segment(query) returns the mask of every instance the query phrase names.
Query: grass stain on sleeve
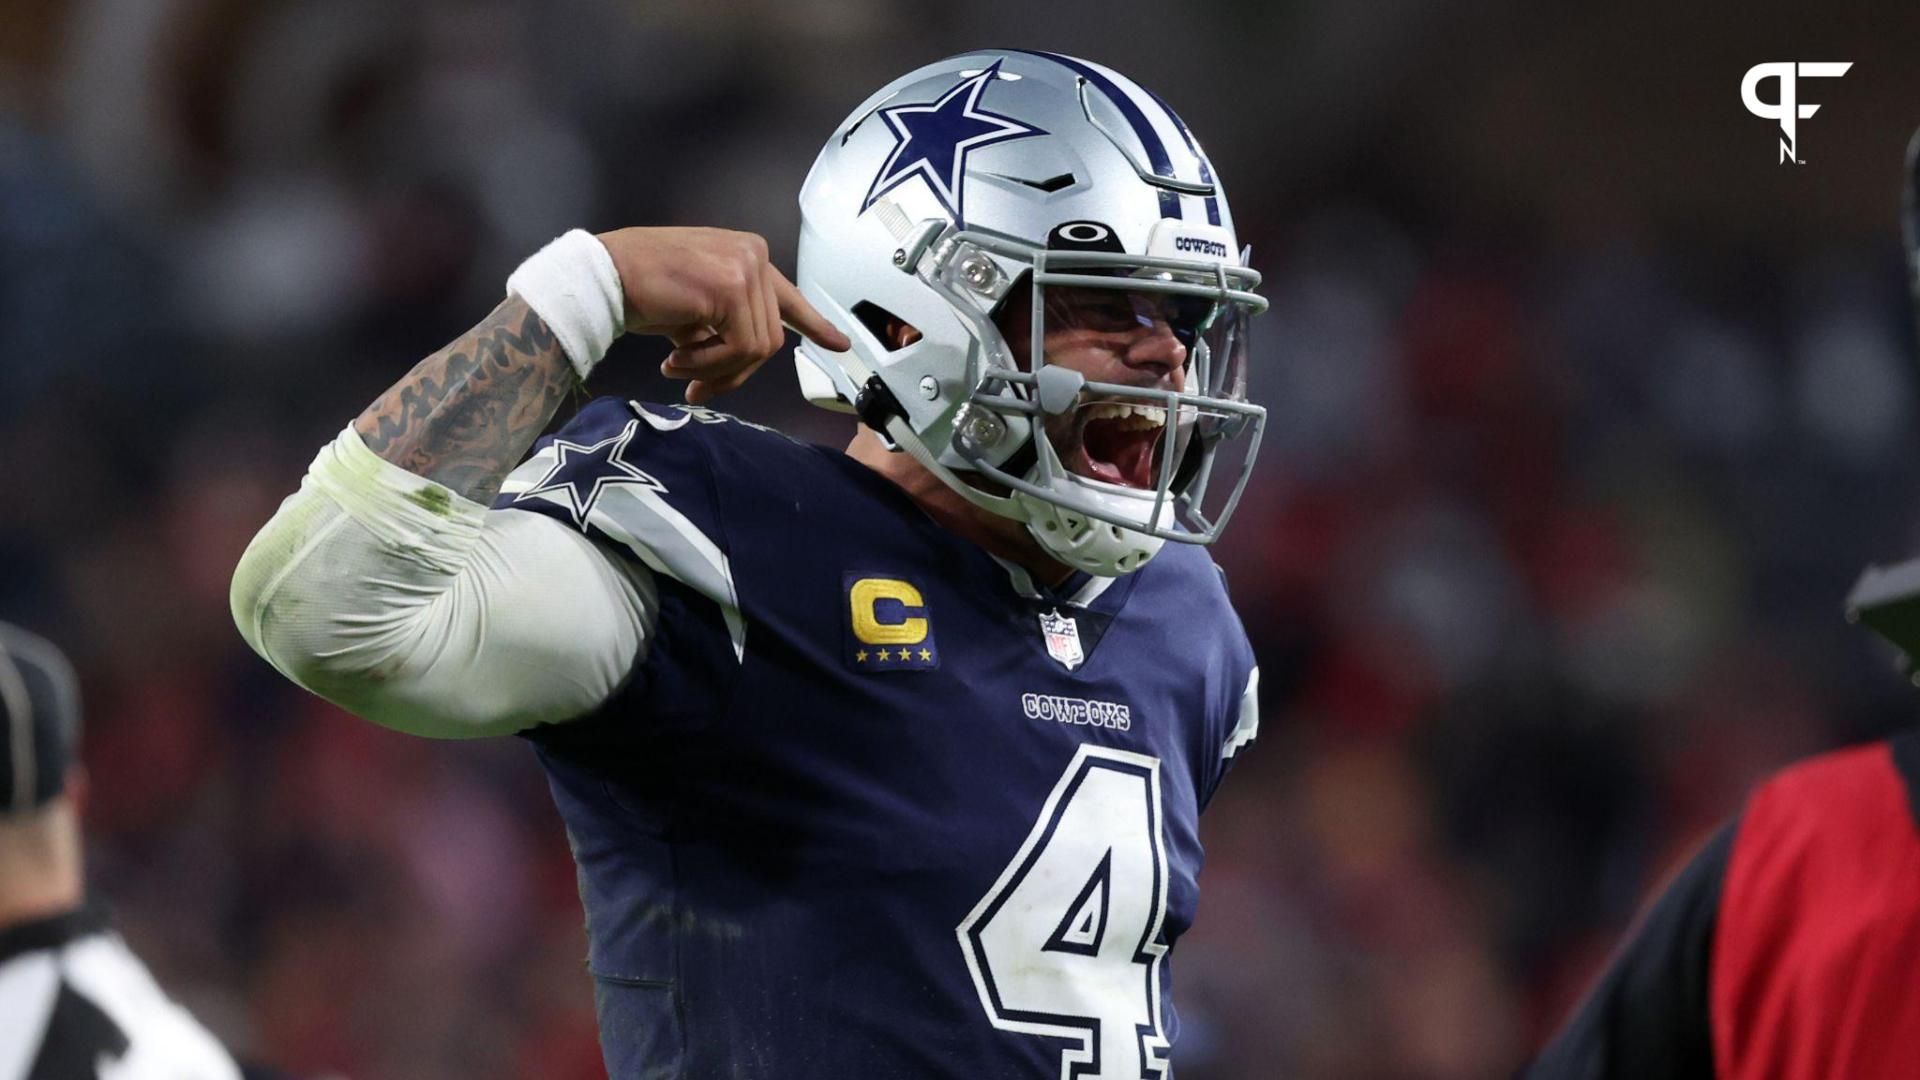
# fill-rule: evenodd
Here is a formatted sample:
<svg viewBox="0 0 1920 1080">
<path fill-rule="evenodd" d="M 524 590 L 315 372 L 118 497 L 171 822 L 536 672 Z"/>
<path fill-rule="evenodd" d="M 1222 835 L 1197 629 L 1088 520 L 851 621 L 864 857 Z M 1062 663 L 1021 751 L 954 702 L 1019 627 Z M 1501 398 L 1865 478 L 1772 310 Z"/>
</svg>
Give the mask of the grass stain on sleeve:
<svg viewBox="0 0 1920 1080">
<path fill-rule="evenodd" d="M 451 494 L 443 487 L 428 485 L 407 493 L 406 498 L 430 513 L 440 517 L 450 517 L 452 513 Z"/>
</svg>

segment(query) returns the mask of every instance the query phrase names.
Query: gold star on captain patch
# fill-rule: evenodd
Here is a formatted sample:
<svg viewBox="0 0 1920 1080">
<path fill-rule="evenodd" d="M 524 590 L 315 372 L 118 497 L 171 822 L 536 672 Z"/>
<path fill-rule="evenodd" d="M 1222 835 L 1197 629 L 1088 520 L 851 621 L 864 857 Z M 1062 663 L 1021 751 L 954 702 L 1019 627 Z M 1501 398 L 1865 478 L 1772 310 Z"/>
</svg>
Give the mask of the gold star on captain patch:
<svg viewBox="0 0 1920 1080">
<path fill-rule="evenodd" d="M 891 659 L 889 651 L 883 648 L 878 653 L 878 659 L 881 661 L 887 661 Z"/>
<path fill-rule="evenodd" d="M 863 663 L 868 660 L 868 653 L 864 650 L 858 650 L 855 655 L 857 660 L 855 661 Z"/>
<path fill-rule="evenodd" d="M 931 651 L 925 648 L 921 648 L 918 653 L 919 657 L 922 661 L 932 661 L 932 655 Z"/>
</svg>

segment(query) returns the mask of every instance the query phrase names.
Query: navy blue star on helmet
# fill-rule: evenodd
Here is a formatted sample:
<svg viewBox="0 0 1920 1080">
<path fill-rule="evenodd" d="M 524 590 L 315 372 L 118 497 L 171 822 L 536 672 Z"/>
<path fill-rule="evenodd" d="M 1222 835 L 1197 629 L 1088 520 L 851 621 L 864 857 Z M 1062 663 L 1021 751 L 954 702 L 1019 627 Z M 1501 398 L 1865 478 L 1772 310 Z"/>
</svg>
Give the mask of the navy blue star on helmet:
<svg viewBox="0 0 1920 1080">
<path fill-rule="evenodd" d="M 544 476 L 516 497 L 515 502 L 543 495 L 567 507 L 576 526 L 581 525 L 604 490 L 610 485 L 637 484 L 664 494 L 666 487 L 647 473 L 623 460 L 620 456 L 636 430 L 638 421 L 629 421 L 618 434 L 590 446 L 557 439 L 552 442 L 557 458 Z"/>
<path fill-rule="evenodd" d="M 979 105 L 985 88 L 997 78 L 1000 64 L 997 60 L 991 67 L 965 78 L 932 103 L 890 106 L 879 110 L 880 116 L 896 136 L 897 144 L 871 185 L 859 211 L 864 213 L 878 198 L 915 176 L 921 177 L 957 225 L 964 225 L 963 184 L 967 154 L 997 143 L 1048 132 L 1006 116 L 987 111 Z"/>
</svg>

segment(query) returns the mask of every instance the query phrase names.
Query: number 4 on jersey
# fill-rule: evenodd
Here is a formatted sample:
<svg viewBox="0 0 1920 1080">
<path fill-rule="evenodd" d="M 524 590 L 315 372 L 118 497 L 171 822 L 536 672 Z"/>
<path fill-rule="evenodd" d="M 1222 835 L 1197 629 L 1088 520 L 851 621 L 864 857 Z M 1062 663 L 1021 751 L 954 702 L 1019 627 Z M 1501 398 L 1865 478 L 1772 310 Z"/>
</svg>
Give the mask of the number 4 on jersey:
<svg viewBox="0 0 1920 1080">
<path fill-rule="evenodd" d="M 1165 1076 L 1167 1046 L 1160 1013 L 1160 967 L 1166 946 L 1157 941 L 1166 909 L 1167 869 L 1162 828 L 1159 760 L 1147 755 L 1083 745 L 1046 802 L 1023 844 L 996 882 L 956 930 L 974 982 L 991 1023 L 1002 1030 L 1078 1040 L 1062 1053 L 1061 1080 L 1137 1080 Z"/>
</svg>

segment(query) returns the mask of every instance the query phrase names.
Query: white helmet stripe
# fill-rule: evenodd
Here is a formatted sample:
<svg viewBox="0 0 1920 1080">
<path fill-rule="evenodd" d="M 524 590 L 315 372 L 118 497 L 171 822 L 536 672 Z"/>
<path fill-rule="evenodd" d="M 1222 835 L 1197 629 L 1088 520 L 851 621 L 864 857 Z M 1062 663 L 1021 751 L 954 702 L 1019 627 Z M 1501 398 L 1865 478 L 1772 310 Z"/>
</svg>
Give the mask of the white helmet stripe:
<svg viewBox="0 0 1920 1080">
<path fill-rule="evenodd" d="M 1169 167 L 1163 175 L 1187 183 L 1212 183 L 1212 176 L 1200 158 L 1184 125 L 1161 98 L 1119 73 L 1108 73 L 1108 77 L 1115 88 L 1128 96 L 1152 129 L 1164 147 Z"/>
<path fill-rule="evenodd" d="M 1046 58 L 1058 63 L 1086 79 L 1111 100 L 1124 116 L 1146 154 L 1149 165 L 1154 174 L 1172 180 L 1183 180 L 1174 167 L 1166 139 L 1172 132 L 1162 133 L 1151 119 L 1138 98 L 1123 87 L 1115 76 L 1093 65 L 1075 58 L 1054 53 L 1026 50 L 1007 50 Z M 1181 199 L 1174 191 L 1162 190 L 1159 197 L 1163 217 L 1183 218 Z M 1197 181 L 1197 170 L 1192 178 Z"/>
<path fill-rule="evenodd" d="M 1199 181 L 1213 186 L 1215 182 L 1210 165 L 1186 125 L 1167 103 L 1151 90 L 1134 84 L 1142 92 L 1147 95 L 1171 123 L 1191 154 L 1197 166 Z M 1205 200 L 1205 211 L 1208 223 L 1212 225 L 1221 224 L 1217 190 L 1216 194 L 1207 196 Z"/>
<path fill-rule="evenodd" d="M 1189 183 L 1214 184 L 1213 172 L 1186 125 L 1167 103 L 1151 90 L 1118 73 L 1075 58 L 1052 53 L 1037 53 L 1064 65 L 1085 77 L 1116 102 L 1142 142 L 1157 175 Z M 1217 203 L 1212 212 L 1217 217 Z"/>
</svg>

